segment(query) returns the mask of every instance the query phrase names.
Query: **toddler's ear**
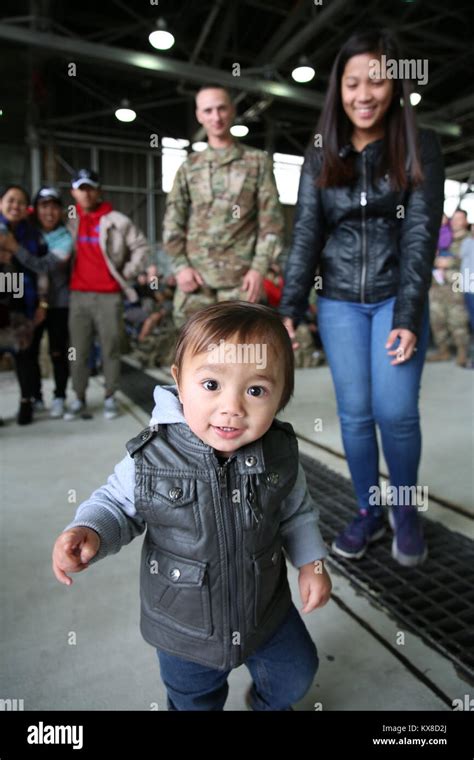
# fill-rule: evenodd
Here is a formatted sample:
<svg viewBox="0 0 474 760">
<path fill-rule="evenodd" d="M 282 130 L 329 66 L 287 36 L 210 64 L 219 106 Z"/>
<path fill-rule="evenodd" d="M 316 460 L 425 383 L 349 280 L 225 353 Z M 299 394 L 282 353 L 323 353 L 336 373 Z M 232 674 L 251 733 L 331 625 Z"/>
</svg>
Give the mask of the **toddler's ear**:
<svg viewBox="0 0 474 760">
<path fill-rule="evenodd" d="M 170 369 L 171 369 L 171 373 L 174 380 L 176 384 L 178 392 L 178 396 L 181 403 L 183 403 L 182 402 L 179 389 L 178 378 L 178 370 L 177 365 L 173 364 Z"/>
</svg>

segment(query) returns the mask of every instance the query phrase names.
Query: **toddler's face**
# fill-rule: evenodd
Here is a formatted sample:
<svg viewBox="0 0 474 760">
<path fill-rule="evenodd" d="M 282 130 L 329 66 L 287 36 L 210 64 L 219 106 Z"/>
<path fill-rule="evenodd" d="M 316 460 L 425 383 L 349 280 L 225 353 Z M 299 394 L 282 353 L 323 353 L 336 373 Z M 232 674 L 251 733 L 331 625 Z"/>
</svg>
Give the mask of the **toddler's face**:
<svg viewBox="0 0 474 760">
<path fill-rule="evenodd" d="M 267 362 L 267 348 L 265 344 L 239 344 L 231 340 L 221 341 L 218 347 L 195 355 L 185 353 L 179 385 L 177 381 L 176 366 L 172 366 L 172 374 L 178 386 L 180 400 L 183 406 L 183 413 L 187 423 L 196 436 L 215 449 L 217 454 L 227 456 L 242 447 L 262 437 L 271 425 L 280 403 L 283 389 L 283 369 L 280 361 L 271 347 L 272 369 Z"/>
</svg>

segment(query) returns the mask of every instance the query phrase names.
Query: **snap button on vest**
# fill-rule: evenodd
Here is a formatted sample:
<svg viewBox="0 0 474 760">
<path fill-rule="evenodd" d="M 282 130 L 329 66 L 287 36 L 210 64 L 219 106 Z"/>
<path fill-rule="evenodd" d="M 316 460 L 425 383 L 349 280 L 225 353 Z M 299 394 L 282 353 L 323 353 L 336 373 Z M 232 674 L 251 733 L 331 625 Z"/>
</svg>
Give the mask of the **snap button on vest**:
<svg viewBox="0 0 474 760">
<path fill-rule="evenodd" d="M 248 456 L 245 460 L 245 465 L 249 467 L 256 465 L 257 461 L 256 457 L 252 456 Z"/>
<path fill-rule="evenodd" d="M 143 441 L 145 441 L 149 439 L 151 434 L 149 433 L 151 432 L 146 432 L 142 434 L 141 433 L 140 439 Z"/>
<path fill-rule="evenodd" d="M 173 568 L 170 572 L 170 577 L 171 577 L 173 581 L 175 581 L 179 580 L 181 573 L 179 569 L 177 568 Z"/>
<path fill-rule="evenodd" d="M 274 472 L 273 472 L 267 474 L 266 479 L 269 484 L 276 485 L 279 481 L 279 474 Z"/>
<path fill-rule="evenodd" d="M 183 493 L 182 489 L 178 487 L 174 487 L 169 490 L 168 495 L 170 499 L 174 501 L 179 499 L 182 497 Z"/>
</svg>

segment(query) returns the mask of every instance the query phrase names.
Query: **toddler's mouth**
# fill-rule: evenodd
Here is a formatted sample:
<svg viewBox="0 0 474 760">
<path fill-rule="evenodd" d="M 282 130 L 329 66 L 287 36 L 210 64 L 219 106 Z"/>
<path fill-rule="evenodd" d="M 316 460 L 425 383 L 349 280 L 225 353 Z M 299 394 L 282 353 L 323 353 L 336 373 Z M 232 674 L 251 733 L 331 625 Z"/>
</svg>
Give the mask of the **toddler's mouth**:
<svg viewBox="0 0 474 760">
<path fill-rule="evenodd" d="M 214 426 L 213 424 L 212 428 L 219 436 L 227 438 L 232 438 L 237 436 L 241 434 L 242 429 L 228 426 Z"/>
</svg>

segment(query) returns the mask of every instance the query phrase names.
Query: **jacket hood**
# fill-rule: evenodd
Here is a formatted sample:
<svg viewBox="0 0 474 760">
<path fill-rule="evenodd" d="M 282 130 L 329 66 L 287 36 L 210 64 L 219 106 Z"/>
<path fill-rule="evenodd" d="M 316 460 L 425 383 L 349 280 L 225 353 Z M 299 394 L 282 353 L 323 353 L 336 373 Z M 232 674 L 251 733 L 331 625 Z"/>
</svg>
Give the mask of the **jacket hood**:
<svg viewBox="0 0 474 760">
<path fill-rule="evenodd" d="M 89 212 L 85 212 L 82 207 L 76 204 L 76 209 L 79 217 L 83 217 L 87 216 L 93 220 L 98 219 L 102 216 L 109 213 L 114 209 L 111 203 L 106 201 L 102 201 L 93 211 Z"/>
<path fill-rule="evenodd" d="M 155 404 L 150 421 L 150 426 L 160 424 L 186 423 L 182 409 L 182 405 L 178 397 L 178 393 L 176 385 L 169 385 L 165 386 L 156 386 L 154 392 L 154 398 Z"/>
</svg>

